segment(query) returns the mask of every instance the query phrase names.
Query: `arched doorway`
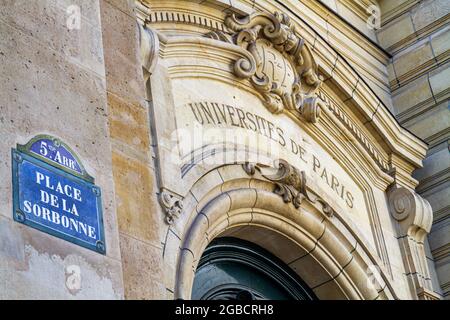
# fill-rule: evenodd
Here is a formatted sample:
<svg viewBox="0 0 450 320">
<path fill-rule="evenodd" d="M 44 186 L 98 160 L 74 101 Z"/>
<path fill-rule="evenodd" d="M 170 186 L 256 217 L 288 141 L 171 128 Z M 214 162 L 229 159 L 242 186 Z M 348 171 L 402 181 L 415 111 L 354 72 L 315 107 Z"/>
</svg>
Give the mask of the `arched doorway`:
<svg viewBox="0 0 450 320">
<path fill-rule="evenodd" d="M 191 299 L 197 270 L 207 247 L 216 239 L 231 237 L 251 242 L 266 250 L 278 258 L 301 278 L 312 290 L 318 299 L 383 299 L 392 297 L 392 292 L 386 276 L 381 272 L 381 278 L 369 279 L 368 268 L 373 263 L 372 254 L 365 249 L 363 243 L 351 235 L 337 215 L 328 218 L 321 210 L 321 206 L 312 204 L 304 200 L 300 209 L 286 202 L 277 194 L 273 192 L 275 185 L 270 182 L 262 180 L 258 177 L 250 180 L 243 170 L 237 165 L 232 165 L 233 177 L 223 179 L 222 183 L 212 189 L 204 189 L 204 195 L 197 194 L 199 202 L 192 197 L 184 199 L 188 205 L 182 209 L 188 213 L 175 222 L 185 229 L 183 238 L 176 244 L 180 249 L 176 257 L 177 261 L 176 285 L 174 295 L 176 299 Z M 212 174 L 201 177 L 203 187 Z"/>
<path fill-rule="evenodd" d="M 279 259 L 266 250 L 250 242 L 235 238 L 226 237 L 216 239 L 210 243 L 201 257 L 194 280 L 192 298 L 196 300 L 301 300 L 310 300 L 317 299 L 315 295 L 299 276 Z"/>
</svg>

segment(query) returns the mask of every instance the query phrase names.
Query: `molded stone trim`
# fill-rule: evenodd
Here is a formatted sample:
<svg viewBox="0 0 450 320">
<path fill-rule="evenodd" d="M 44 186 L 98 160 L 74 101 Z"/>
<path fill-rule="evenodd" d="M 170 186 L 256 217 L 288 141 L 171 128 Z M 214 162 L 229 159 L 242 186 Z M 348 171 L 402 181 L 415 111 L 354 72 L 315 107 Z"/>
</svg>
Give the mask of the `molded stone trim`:
<svg viewBox="0 0 450 320">
<path fill-rule="evenodd" d="M 203 192 L 202 197 L 198 194 L 195 200 L 190 192 L 183 201 L 187 203 L 181 220 L 177 220 L 173 227 L 180 231 L 181 240 L 180 249 L 171 260 L 178 261 L 176 280 L 175 297 L 188 300 L 196 267 L 203 251 L 211 240 L 228 230 L 245 226 L 252 226 L 274 230 L 301 245 L 299 252 L 304 252 L 304 248 L 308 248 L 308 254 L 325 267 L 330 278 L 316 284 L 316 289 L 320 299 L 321 292 L 329 292 L 333 287 L 335 297 L 354 299 L 391 299 L 396 297 L 388 278 L 381 267 L 376 281 L 372 282 L 369 266 L 379 266 L 380 261 L 375 254 L 368 251 L 356 235 L 350 238 L 352 227 L 342 223 L 338 216 L 328 217 L 322 213 L 320 208 L 305 200 L 298 209 L 291 203 L 285 203 L 282 197 L 272 192 L 276 186 L 273 182 L 261 180 L 261 173 L 255 173 L 255 177 L 250 180 L 243 169 L 238 170 L 239 165 L 221 167 L 216 170 L 222 178 L 223 183 Z M 368 283 L 374 284 L 373 288 Z M 208 179 L 206 175 L 203 179 Z M 342 228 L 346 230 L 344 234 Z"/>
</svg>

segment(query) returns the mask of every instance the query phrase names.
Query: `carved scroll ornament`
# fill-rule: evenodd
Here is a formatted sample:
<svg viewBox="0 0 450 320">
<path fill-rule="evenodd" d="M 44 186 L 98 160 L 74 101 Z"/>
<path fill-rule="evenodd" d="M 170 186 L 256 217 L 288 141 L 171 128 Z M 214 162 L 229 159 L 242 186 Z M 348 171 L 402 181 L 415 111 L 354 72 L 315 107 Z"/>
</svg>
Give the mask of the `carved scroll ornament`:
<svg viewBox="0 0 450 320">
<path fill-rule="evenodd" d="M 334 212 L 330 205 L 318 196 L 313 195 L 307 191 L 306 185 L 307 181 L 305 172 L 299 170 L 284 160 L 277 160 L 278 168 L 274 169 L 259 165 L 260 164 L 246 163 L 242 166 L 245 172 L 250 175 L 254 175 L 258 169 L 261 172 L 262 176 L 275 184 L 274 193 L 280 195 L 286 203 L 293 202 L 291 203 L 298 209 L 305 198 L 312 203 L 320 203 L 322 206 L 322 211 L 329 217 L 333 216 Z M 269 172 L 275 169 L 275 172 Z"/>
<path fill-rule="evenodd" d="M 424 241 L 431 229 L 433 218 L 432 209 L 428 201 L 424 199 L 412 190 L 394 185 L 389 192 L 389 201 L 391 213 L 394 219 L 398 221 L 399 236 L 399 240 L 402 250 L 403 259 L 408 276 L 408 280 L 411 287 L 415 289 L 415 293 L 419 299 L 434 300 L 439 299 L 438 295 L 434 292 L 427 260 Z"/>
<path fill-rule="evenodd" d="M 144 80 L 147 81 L 154 70 L 158 61 L 159 43 L 158 37 L 154 31 L 148 27 L 138 24 L 139 28 L 140 52 L 143 70 L 144 74 Z"/>
<path fill-rule="evenodd" d="M 234 34 L 230 36 L 221 32 L 212 32 L 207 35 L 217 40 L 226 41 L 233 43 L 250 52 L 253 59 L 242 58 L 236 61 L 233 68 L 235 76 L 245 79 L 249 79 L 255 89 L 263 96 L 265 106 L 273 113 L 279 113 L 286 109 L 299 111 L 309 122 L 316 122 L 320 116 L 321 100 L 315 95 L 321 84 L 317 71 L 317 67 L 310 51 L 304 40 L 296 35 L 294 25 L 287 15 L 278 12 L 274 14 L 264 13 L 256 13 L 239 19 L 233 13 L 225 18 L 225 24 Z"/>
</svg>

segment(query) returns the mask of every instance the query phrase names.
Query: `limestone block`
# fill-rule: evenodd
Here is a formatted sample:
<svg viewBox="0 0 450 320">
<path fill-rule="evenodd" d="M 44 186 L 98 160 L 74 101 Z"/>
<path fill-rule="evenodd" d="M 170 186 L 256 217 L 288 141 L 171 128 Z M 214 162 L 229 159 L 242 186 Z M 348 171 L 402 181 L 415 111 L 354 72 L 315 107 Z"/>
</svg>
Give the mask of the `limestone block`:
<svg viewBox="0 0 450 320">
<path fill-rule="evenodd" d="M 110 113 L 110 132 L 111 138 L 118 140 L 128 146 L 144 154 L 148 153 L 150 149 L 150 138 L 148 118 L 148 114 L 146 109 L 139 105 L 133 105 L 126 102 L 114 94 L 109 92 L 108 97 L 108 102 Z"/>
<path fill-rule="evenodd" d="M 311 243 L 307 248 L 303 248 L 282 235 L 278 234 L 271 230 L 255 226 L 243 226 L 243 227 L 231 229 L 229 235 L 235 237 L 252 242 L 264 248 L 279 258 L 287 264 L 303 256 L 307 255 L 307 252 L 314 248 L 314 243 Z"/>
<path fill-rule="evenodd" d="M 450 13 L 450 3 L 446 0 L 425 0 L 420 5 L 415 7 L 411 12 L 411 16 L 416 30 L 418 31 L 426 27 L 430 24 L 446 15 L 446 14 Z"/>
<path fill-rule="evenodd" d="M 434 189 L 432 193 L 428 194 L 428 193 L 424 194 L 424 196 L 430 203 L 433 209 L 434 214 L 435 213 L 447 207 L 448 209 L 450 202 L 450 183 L 445 183 Z"/>
<path fill-rule="evenodd" d="M 386 247 L 390 264 L 391 271 L 394 266 L 401 269 L 404 268 L 402 252 L 403 249 L 399 246 L 398 238 L 397 233 L 393 233 L 388 231 L 383 230 L 383 234 L 386 240 Z"/>
<path fill-rule="evenodd" d="M 409 300 L 413 299 L 410 287 L 405 276 L 405 272 L 404 267 L 398 268 L 400 267 L 394 266 L 392 267 L 393 271 L 393 283 L 395 287 L 395 291 L 399 299 L 404 300 Z"/>
<path fill-rule="evenodd" d="M 428 238 L 431 246 L 432 250 L 435 250 L 449 244 L 450 242 L 450 218 L 447 217 L 446 219 L 442 220 L 437 223 L 434 224 L 430 234 Z"/>
<path fill-rule="evenodd" d="M 114 151 L 112 156 L 114 169 L 114 175 L 117 209 L 117 217 L 120 232 L 130 235 L 139 240 L 155 243 L 160 243 L 161 236 L 159 229 L 159 224 L 162 220 L 155 211 L 159 204 L 155 202 L 153 195 L 155 193 L 153 175 L 147 164 L 120 154 Z"/>
<path fill-rule="evenodd" d="M 426 75 L 418 79 L 399 89 L 394 93 L 393 100 L 394 107 L 397 114 L 399 114 L 420 103 L 430 98 L 432 98 L 432 94 L 427 75 Z"/>
<path fill-rule="evenodd" d="M 0 282 L 1 286 L 0 299 L 119 299 L 123 298 L 121 261 L 95 253 L 89 250 L 4 218 L 0 216 Z"/>
<path fill-rule="evenodd" d="M 320 299 L 325 300 L 347 300 L 348 298 L 342 291 L 338 283 L 334 280 L 325 283 L 318 287 L 313 289 L 314 292 Z"/>
<path fill-rule="evenodd" d="M 450 127 L 450 111 L 447 106 L 448 102 L 444 102 L 425 113 L 418 116 L 413 119 L 409 122 L 405 124 L 406 128 L 407 128 L 422 139 L 426 139 Z M 429 165 L 440 165 L 434 162 Z M 430 170 L 427 167 L 426 170 Z"/>
<path fill-rule="evenodd" d="M 331 9 L 336 12 L 337 12 L 337 5 L 336 0 L 323 0 L 322 2 L 326 5 Z"/>
<path fill-rule="evenodd" d="M 192 193 L 198 201 L 202 199 L 205 195 L 206 194 L 215 187 L 223 183 L 223 181 L 218 171 L 216 170 L 212 170 L 214 171 L 209 172 L 204 178 L 200 180 L 195 184 L 193 186 L 191 190 Z"/>
<path fill-rule="evenodd" d="M 450 154 L 447 148 L 445 148 L 427 157 L 424 161 L 424 166 L 422 169 L 415 171 L 414 176 L 416 179 L 421 180 L 433 175 L 446 169 L 450 168 Z"/>
<path fill-rule="evenodd" d="M 431 45 L 433 49 L 435 56 L 437 57 L 446 52 L 450 49 L 450 27 L 446 27 L 431 37 Z"/>
<path fill-rule="evenodd" d="M 396 19 L 395 21 L 384 27 L 377 33 L 378 40 L 382 47 L 387 48 L 391 46 L 414 33 L 414 28 L 411 20 L 409 14 L 405 14 L 400 18 Z"/>
<path fill-rule="evenodd" d="M 394 60 L 394 66 L 397 77 L 401 78 L 401 76 L 433 59 L 434 58 L 432 50 L 429 42 L 425 42 L 420 46 L 416 47 L 408 48 L 408 52 L 401 55 L 397 55 Z"/>
<path fill-rule="evenodd" d="M 426 239 L 424 245 L 427 258 L 428 267 L 430 271 L 430 274 L 433 287 L 436 293 L 442 295 L 438 277 L 436 272 L 435 261 L 431 252 L 428 239 Z"/>
<path fill-rule="evenodd" d="M 103 34 L 103 43 L 105 50 L 105 55 L 106 77 L 109 91 L 114 93 L 130 103 L 144 106 L 145 89 L 143 80 L 142 63 L 140 60 L 138 27 L 136 18 L 123 12 L 105 1 L 102 1 L 100 7 L 101 11 Z"/>
<path fill-rule="evenodd" d="M 341 16 L 358 30 L 373 40 L 375 40 L 375 36 L 374 31 L 373 29 L 368 28 L 367 21 L 363 19 L 352 10 L 350 9 L 340 1 L 337 1 L 337 11 Z"/>
<path fill-rule="evenodd" d="M 379 3 L 382 15 L 384 15 L 388 13 L 390 11 L 395 10 L 395 9 L 403 4 L 404 4 L 411 0 L 380 0 Z"/>
<path fill-rule="evenodd" d="M 95 177 L 97 183 L 102 189 L 103 212 L 108 255 L 117 259 L 120 257 L 118 243 L 112 178 L 109 173 L 111 169 L 111 147 L 108 134 L 106 106 L 105 79 L 88 68 L 84 68 L 64 55 L 49 48 L 48 44 L 40 41 L 2 22 L 0 22 L 0 33 L 7 36 L 0 38 L 0 72 L 5 75 L 0 80 L 0 99 L 1 117 L 0 134 L 2 138 L 0 152 L 0 175 L 6 182 L 0 186 L 0 214 L 12 218 L 12 202 L 11 177 L 11 164 L 10 151 L 17 143 L 24 144 L 35 135 L 44 133 L 56 136 L 72 147 L 80 158 L 89 174 Z"/>
<path fill-rule="evenodd" d="M 446 91 L 448 92 L 450 87 L 450 63 L 446 63 L 446 64 L 442 66 L 430 73 L 429 77 L 431 87 L 434 95 L 436 96 L 441 93 L 441 92 Z"/>
<path fill-rule="evenodd" d="M 124 294 L 126 299 L 164 299 L 165 289 L 162 267 L 162 249 L 134 239 L 125 235 L 121 235 L 120 241 L 122 256 L 124 286 Z"/>
<path fill-rule="evenodd" d="M 245 177 L 249 177 L 248 176 L 245 172 L 242 167 L 242 165 L 227 165 L 222 167 L 218 168 L 220 175 L 224 181 L 228 181 Z"/>
<path fill-rule="evenodd" d="M 344 266 L 348 264 L 352 259 L 352 254 L 349 252 L 352 252 L 354 248 L 352 248 L 350 244 L 344 241 L 335 235 L 338 232 L 331 231 L 331 227 L 327 227 L 327 228 L 319 240 L 319 244 L 327 248 L 329 251 L 334 253 L 333 257 L 340 266 Z"/>
<path fill-rule="evenodd" d="M 99 8 L 98 1 L 68 0 L 54 0 L 26 1 L 4 0 L 0 8 L 0 15 L 5 23 L 29 36 L 33 37 L 36 41 L 57 52 L 65 56 L 72 61 L 104 77 L 103 47 L 98 45 L 102 40 L 101 28 L 98 17 L 99 13 Z"/>
<path fill-rule="evenodd" d="M 449 291 L 448 287 L 450 276 L 450 258 L 447 256 L 448 257 L 441 260 L 435 262 L 437 276 L 441 284 L 441 287 L 443 287 L 443 295 L 445 295 L 445 299 L 449 299 Z"/>
<path fill-rule="evenodd" d="M 198 203 L 194 196 L 189 192 L 187 196 L 183 200 L 183 209 L 180 215 L 174 222 L 171 226 L 173 230 L 180 238 L 184 237 L 187 228 L 190 224 L 197 214 L 197 205 Z"/>
</svg>

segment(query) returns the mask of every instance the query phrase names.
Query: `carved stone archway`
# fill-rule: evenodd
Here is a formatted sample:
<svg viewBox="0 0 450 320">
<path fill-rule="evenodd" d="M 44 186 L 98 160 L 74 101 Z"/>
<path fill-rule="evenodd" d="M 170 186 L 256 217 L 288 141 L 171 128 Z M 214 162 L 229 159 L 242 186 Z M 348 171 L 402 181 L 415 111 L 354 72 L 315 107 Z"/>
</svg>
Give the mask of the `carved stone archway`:
<svg viewBox="0 0 450 320">
<path fill-rule="evenodd" d="M 319 299 L 387 299 L 396 298 L 382 270 L 377 277 L 370 272 L 377 263 L 364 249 L 364 244 L 358 240 L 348 238 L 348 230 L 336 221 L 337 217 L 331 217 L 324 212 L 323 204 L 318 202 L 314 203 L 305 198 L 298 207 L 292 201 L 286 202 L 282 194 L 273 192 L 280 187 L 257 174 L 253 179 L 249 177 L 227 181 L 214 189 L 221 191 L 213 198 L 198 206 L 193 213 L 183 212 L 193 218 L 186 220 L 184 236 L 181 243 L 178 261 L 178 268 L 175 281 L 175 299 L 190 299 L 196 269 L 203 252 L 209 243 L 215 238 L 229 235 L 251 241 L 275 254 L 282 260 L 291 266 L 312 289 Z M 285 247 L 290 248 L 291 255 L 284 254 L 276 248 Z M 272 246 L 263 240 L 274 239 Z"/>
</svg>

